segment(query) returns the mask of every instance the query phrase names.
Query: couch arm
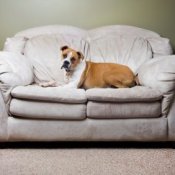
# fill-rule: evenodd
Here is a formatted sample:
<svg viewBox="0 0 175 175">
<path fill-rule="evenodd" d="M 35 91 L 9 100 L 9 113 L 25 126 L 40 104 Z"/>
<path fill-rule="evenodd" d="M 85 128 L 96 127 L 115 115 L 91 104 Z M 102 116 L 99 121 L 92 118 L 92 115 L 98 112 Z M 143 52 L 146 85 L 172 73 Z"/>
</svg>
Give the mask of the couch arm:
<svg viewBox="0 0 175 175">
<path fill-rule="evenodd" d="M 2 51 L 4 52 L 0 52 L 0 89 L 4 98 L 5 102 L 6 103 L 7 103 L 9 99 L 9 95 L 12 88 L 19 85 L 28 85 L 32 83 L 33 81 L 33 69 L 28 59 L 24 56 L 20 54 L 8 52 Z"/>
<path fill-rule="evenodd" d="M 7 122 L 8 116 L 5 103 L 1 92 L 0 90 L 0 141 L 5 141 L 7 138 L 7 134 L 8 136 L 7 131 Z"/>
<path fill-rule="evenodd" d="M 172 56 L 165 56 L 154 58 L 141 66 L 138 71 L 138 78 L 141 85 L 149 87 L 155 89 L 159 90 L 164 96 L 162 107 L 162 114 L 166 117 L 172 102 L 175 90 L 175 55 L 170 55 Z"/>
<path fill-rule="evenodd" d="M 165 93 L 173 91 L 175 86 L 175 55 L 170 55 L 172 56 L 165 56 L 154 58 L 141 66 L 138 71 L 138 76 L 140 84 L 142 85 L 156 89 L 157 89 L 163 93 Z"/>
<path fill-rule="evenodd" d="M 175 98 L 174 96 L 173 103 L 171 105 L 170 110 L 168 114 L 168 137 L 169 141 L 175 141 Z"/>
</svg>

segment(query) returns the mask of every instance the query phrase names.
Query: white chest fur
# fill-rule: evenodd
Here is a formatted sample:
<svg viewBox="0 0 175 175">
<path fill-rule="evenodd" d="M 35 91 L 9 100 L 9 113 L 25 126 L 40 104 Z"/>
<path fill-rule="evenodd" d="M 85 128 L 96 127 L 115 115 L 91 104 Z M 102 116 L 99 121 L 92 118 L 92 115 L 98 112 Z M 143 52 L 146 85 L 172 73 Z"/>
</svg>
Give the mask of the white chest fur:
<svg viewBox="0 0 175 175">
<path fill-rule="evenodd" d="M 82 60 L 73 71 L 69 73 L 66 72 L 65 75 L 65 79 L 67 83 L 67 84 L 62 87 L 71 88 L 77 88 L 80 81 L 81 76 L 86 67 L 86 63 L 83 59 L 83 62 Z"/>
</svg>

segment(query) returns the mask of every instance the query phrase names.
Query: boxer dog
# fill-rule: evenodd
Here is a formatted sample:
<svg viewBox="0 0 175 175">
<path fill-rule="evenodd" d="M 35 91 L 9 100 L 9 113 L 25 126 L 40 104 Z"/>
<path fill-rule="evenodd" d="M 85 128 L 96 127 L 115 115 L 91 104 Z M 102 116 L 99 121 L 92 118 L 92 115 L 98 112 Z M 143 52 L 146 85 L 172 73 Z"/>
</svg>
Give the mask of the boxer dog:
<svg viewBox="0 0 175 175">
<path fill-rule="evenodd" d="M 84 57 L 82 53 L 66 46 L 62 46 L 61 49 L 62 62 L 61 69 L 65 69 L 65 76 L 67 80 L 67 84 L 62 86 L 64 87 L 73 88 L 82 88 L 86 89 L 93 88 L 105 88 L 110 87 L 121 88 L 125 88 L 132 87 L 136 85 L 135 76 L 133 72 L 132 72 L 130 68 L 124 65 L 111 63 L 98 63 L 87 61 L 84 60 Z"/>
</svg>

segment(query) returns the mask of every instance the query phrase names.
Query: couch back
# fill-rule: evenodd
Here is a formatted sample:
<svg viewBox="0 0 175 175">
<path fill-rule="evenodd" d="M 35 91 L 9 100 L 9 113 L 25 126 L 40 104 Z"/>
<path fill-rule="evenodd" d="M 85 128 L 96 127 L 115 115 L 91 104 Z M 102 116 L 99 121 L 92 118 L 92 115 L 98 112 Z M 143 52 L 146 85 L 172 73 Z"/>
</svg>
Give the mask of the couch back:
<svg viewBox="0 0 175 175">
<path fill-rule="evenodd" d="M 60 81 L 64 80 L 60 79 L 62 72 L 58 67 L 60 66 L 60 52 L 59 48 L 64 45 L 67 45 L 73 48 L 82 52 L 87 60 L 90 60 L 96 62 L 110 62 L 128 65 L 132 69 L 134 73 L 137 73 L 138 68 L 145 62 L 155 57 L 167 55 L 171 55 L 173 53 L 172 48 L 170 44 L 169 39 L 161 37 L 160 35 L 154 32 L 136 27 L 130 26 L 118 25 L 101 27 L 96 29 L 88 30 L 81 29 L 76 27 L 59 25 L 53 25 L 47 26 L 33 28 L 17 33 L 13 38 L 7 38 L 4 48 L 5 51 L 15 52 L 19 52 L 25 55 L 30 58 L 35 68 L 34 70 L 36 73 L 35 82 L 38 82 L 50 79 Z M 41 74 L 37 74 L 39 72 Z"/>
</svg>

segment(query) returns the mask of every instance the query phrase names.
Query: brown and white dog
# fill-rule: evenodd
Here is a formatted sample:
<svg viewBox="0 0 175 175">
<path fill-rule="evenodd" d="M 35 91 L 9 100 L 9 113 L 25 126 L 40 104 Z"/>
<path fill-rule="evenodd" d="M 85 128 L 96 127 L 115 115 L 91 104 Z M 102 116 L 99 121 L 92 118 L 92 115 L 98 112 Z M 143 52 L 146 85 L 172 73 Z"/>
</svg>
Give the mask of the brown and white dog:
<svg viewBox="0 0 175 175">
<path fill-rule="evenodd" d="M 62 64 L 61 68 L 64 68 L 66 73 L 66 77 L 68 82 L 65 86 L 64 84 L 63 87 L 72 88 L 82 88 L 86 89 L 93 88 L 105 88 L 110 87 L 123 88 L 132 87 L 136 85 L 135 79 L 135 75 L 133 73 L 130 69 L 130 68 L 124 65 L 111 63 L 98 63 L 87 61 L 84 60 L 84 57 L 82 53 L 66 46 L 62 46 L 64 47 L 61 47 L 62 55 Z"/>
</svg>

